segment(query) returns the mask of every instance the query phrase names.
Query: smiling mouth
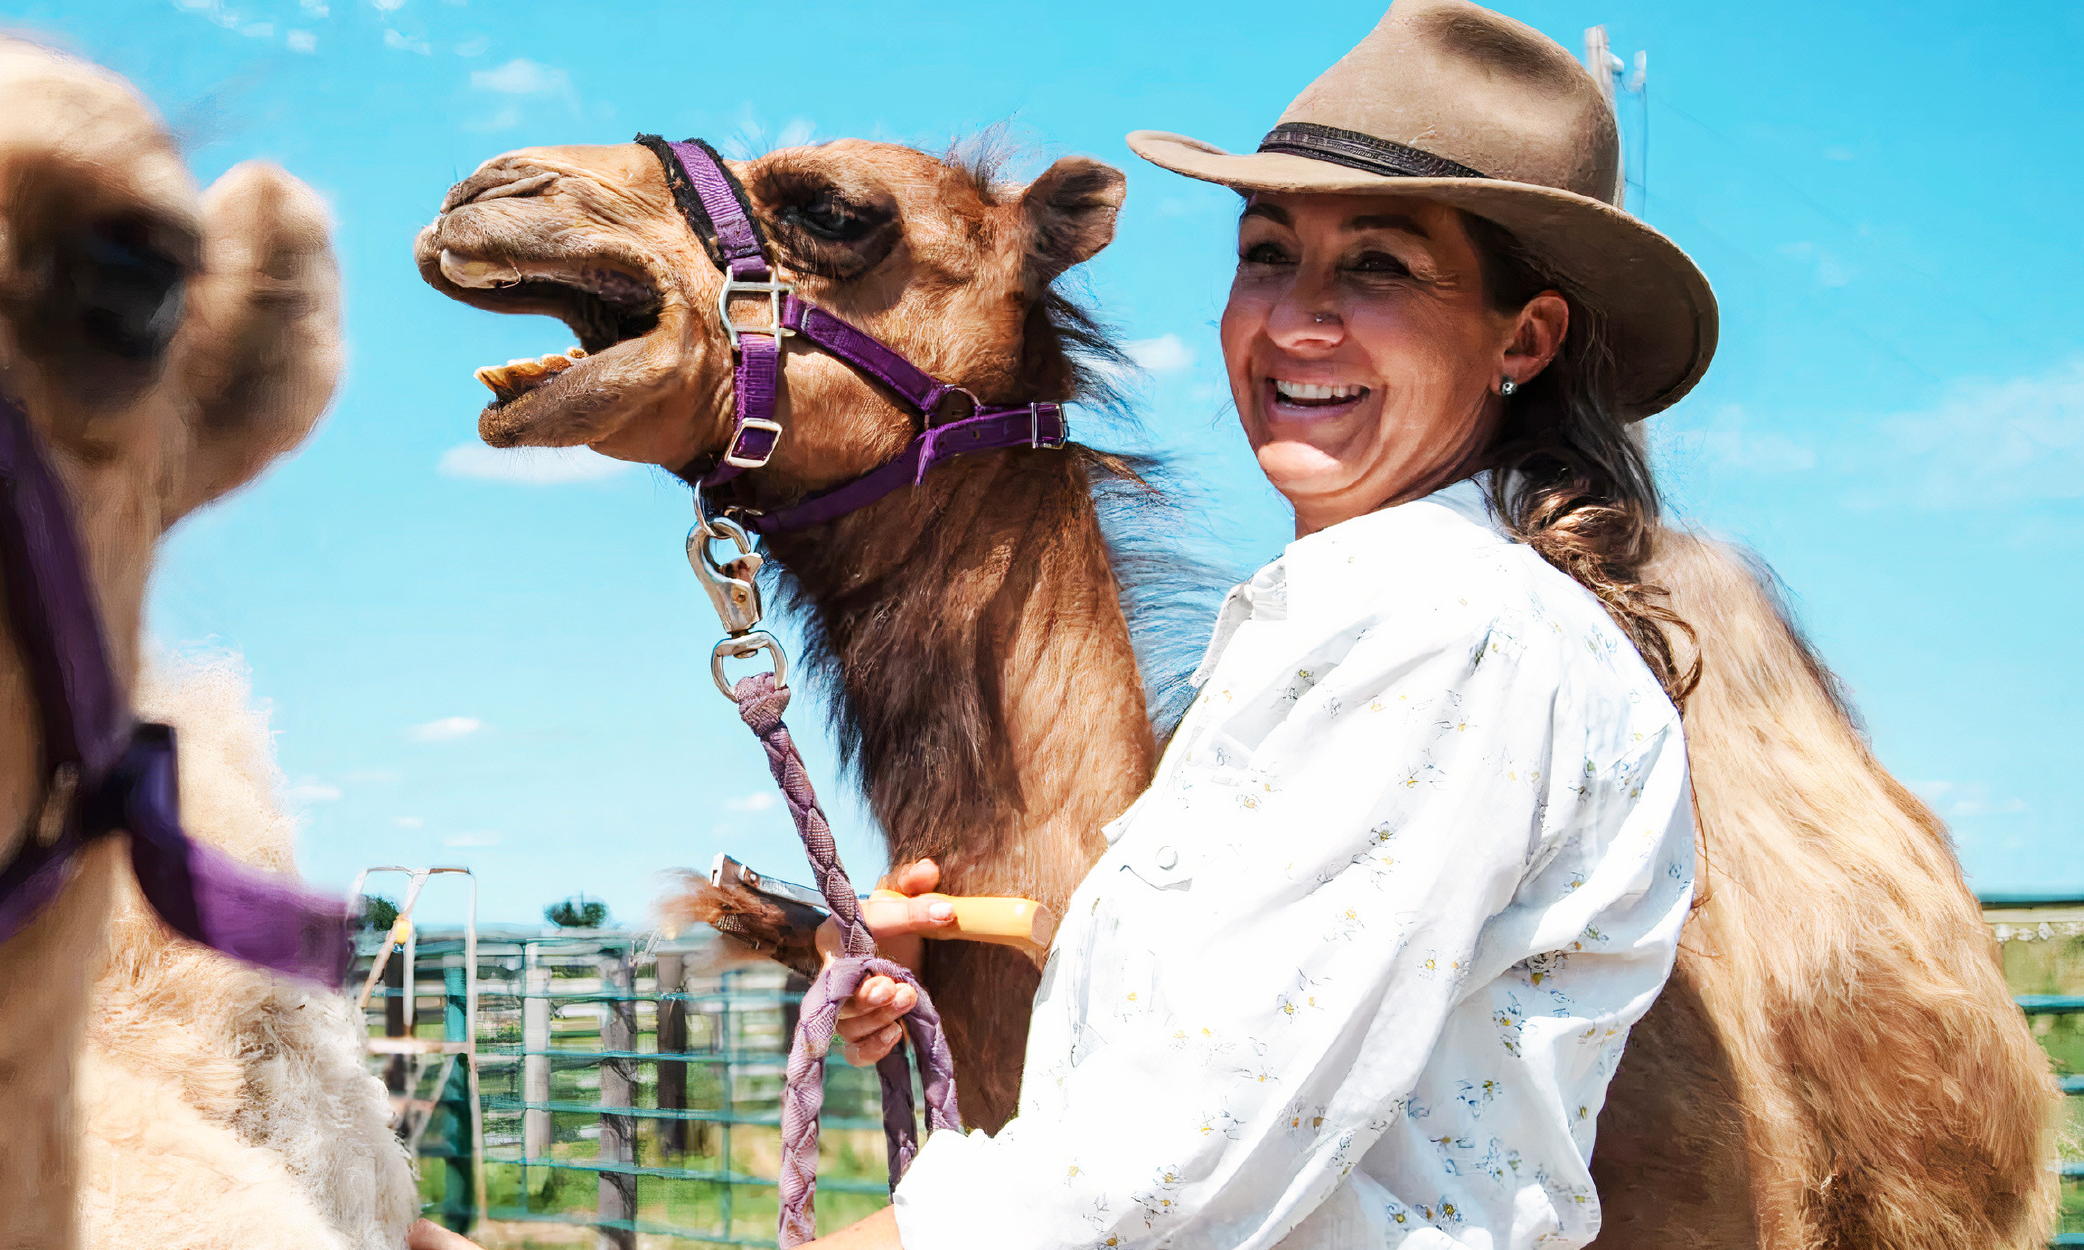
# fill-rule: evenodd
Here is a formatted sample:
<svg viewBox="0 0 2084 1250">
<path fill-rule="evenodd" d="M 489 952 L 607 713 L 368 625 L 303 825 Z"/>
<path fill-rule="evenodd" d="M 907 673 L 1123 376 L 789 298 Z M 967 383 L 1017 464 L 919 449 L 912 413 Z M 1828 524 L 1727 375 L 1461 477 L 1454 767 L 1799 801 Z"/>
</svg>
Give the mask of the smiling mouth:
<svg viewBox="0 0 2084 1250">
<path fill-rule="evenodd" d="M 1370 388 L 1359 385 L 1339 385 L 1317 384 L 1269 378 L 1266 384 L 1271 407 L 1278 412 L 1291 415 L 1315 417 L 1335 414 L 1355 407 L 1369 395 Z"/>
<path fill-rule="evenodd" d="M 588 261 L 487 260 L 444 249 L 439 257 L 442 276 L 454 286 L 471 290 L 473 302 L 497 312 L 552 315 L 565 322 L 580 340 L 578 346 L 532 360 L 522 359 L 476 369 L 474 375 L 494 393 L 491 407 L 498 408 L 546 385 L 620 345 L 641 338 L 657 328 L 662 300 L 649 281 Z"/>
</svg>

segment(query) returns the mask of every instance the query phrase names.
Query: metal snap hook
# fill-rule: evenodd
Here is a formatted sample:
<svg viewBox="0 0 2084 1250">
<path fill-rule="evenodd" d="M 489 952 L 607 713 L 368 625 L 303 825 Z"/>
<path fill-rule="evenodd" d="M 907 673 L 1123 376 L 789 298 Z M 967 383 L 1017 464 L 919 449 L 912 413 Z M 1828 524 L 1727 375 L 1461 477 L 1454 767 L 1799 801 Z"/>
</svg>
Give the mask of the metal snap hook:
<svg viewBox="0 0 2084 1250">
<path fill-rule="evenodd" d="M 763 604 L 755 578 L 764 561 L 744 529 L 728 517 L 705 518 L 698 515 L 698 522 L 686 539 L 686 555 L 699 583 L 707 593 L 726 632 L 734 637 L 755 629 L 763 618 Z M 729 541 L 738 552 L 722 563 L 716 560 L 709 545 L 715 541 Z"/>
<path fill-rule="evenodd" d="M 724 667 L 726 658 L 749 658 L 764 650 L 772 657 L 772 671 L 776 689 L 786 688 L 787 663 L 785 653 L 776 639 L 764 630 L 757 630 L 739 637 L 727 638 L 718 642 L 712 652 L 712 676 L 719 690 L 728 698 L 736 699 L 733 685 L 727 680 Z"/>
</svg>

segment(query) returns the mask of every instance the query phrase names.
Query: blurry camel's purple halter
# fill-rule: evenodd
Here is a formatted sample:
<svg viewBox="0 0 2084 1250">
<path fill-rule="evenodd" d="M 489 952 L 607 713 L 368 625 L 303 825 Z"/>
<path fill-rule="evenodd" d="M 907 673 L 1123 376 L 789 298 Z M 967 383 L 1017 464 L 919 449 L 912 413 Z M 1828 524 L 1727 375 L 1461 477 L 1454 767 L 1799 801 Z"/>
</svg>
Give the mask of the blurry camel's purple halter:
<svg viewBox="0 0 2084 1250">
<path fill-rule="evenodd" d="M 843 952 L 819 974 L 805 997 L 791 1049 L 782 1104 L 783 1157 L 780 1180 L 780 1245 L 791 1248 L 814 1238 L 814 1186 L 824 1064 L 835 1034 L 839 1009 L 869 976 L 882 975 L 912 987 L 919 997 L 902 1024 L 917 1054 L 930 1128 L 957 1128 L 960 1122 L 949 1051 L 936 1010 L 910 970 L 879 957 L 800 758 L 781 719 L 789 697 L 784 653 L 772 635 L 759 628 L 763 612 L 755 576 L 762 560 L 746 530 L 771 535 L 829 522 L 923 480 L 935 464 L 956 454 L 1010 448 L 1062 448 L 1069 432 L 1057 403 L 988 407 L 963 388 L 938 381 L 868 334 L 802 299 L 773 272 L 761 228 L 735 178 L 708 144 L 638 137 L 660 160 L 680 211 L 724 275 L 717 312 L 735 353 L 735 420 L 725 451 L 694 488 L 698 523 L 688 540 L 688 555 L 729 634 L 712 652 L 712 676 L 760 739 L 801 836 L 820 888 L 843 935 Z M 921 418 L 922 430 L 898 456 L 860 477 L 776 510 L 735 509 L 713 515 L 708 492 L 744 472 L 766 465 L 784 431 L 775 416 L 785 338 L 799 337 L 876 381 Z M 917 1152 L 917 1131 L 903 1041 L 878 1063 L 893 1189 Z M 770 319 L 754 327 L 734 322 L 730 302 L 741 295 L 765 297 Z M 726 683 L 724 661 L 768 652 L 774 670 Z M 968 400 L 969 416 L 935 425 L 943 404 L 956 395 Z M 731 542 L 737 552 L 720 564 L 709 551 L 713 541 Z"/>
<path fill-rule="evenodd" d="M 88 578 L 65 490 L 46 460 L 23 408 L 0 394 L 0 585 L 4 585 L 7 615 L 37 708 L 45 798 L 17 855 L 0 870 L 0 943 L 20 932 L 60 893 L 90 842 L 118 830 L 130 834 L 130 858 L 141 893 L 175 932 L 258 967 L 338 986 L 352 955 L 351 916 L 344 902 L 308 892 L 290 878 L 253 869 L 187 837 L 179 822 L 174 733 L 167 725 L 134 722 L 110 668 L 102 622 Z"/>
</svg>

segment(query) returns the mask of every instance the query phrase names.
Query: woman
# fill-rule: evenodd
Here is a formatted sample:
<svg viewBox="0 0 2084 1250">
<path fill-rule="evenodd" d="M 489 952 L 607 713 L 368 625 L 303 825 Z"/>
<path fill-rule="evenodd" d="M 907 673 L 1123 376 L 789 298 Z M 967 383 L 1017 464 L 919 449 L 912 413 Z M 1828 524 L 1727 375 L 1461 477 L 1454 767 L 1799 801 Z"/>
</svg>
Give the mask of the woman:
<svg viewBox="0 0 2084 1250">
<path fill-rule="evenodd" d="M 1624 424 L 1676 401 L 1706 369 L 1716 325 L 1707 283 L 1672 244 L 1620 211 L 1612 105 L 1565 50 L 1527 27 L 1458 0 L 1397 0 L 1378 29 L 1301 96 L 1252 156 L 1148 131 L 1129 140 L 1146 159 L 1246 196 L 1222 341 L 1236 407 L 1262 469 L 1295 509 L 1296 542 L 1227 599 L 1197 679 L 1199 694 L 1144 797 L 1105 830 L 1110 846 L 1067 908 L 1036 999 L 1019 1113 L 998 1135 L 933 1134 L 884 1212 L 816 1245 L 920 1250 L 1107 1245 L 1286 1247 L 1584 1245 L 1600 1220 L 1588 1168 L 1596 1118 L 1627 1033 L 1668 977 L 1693 890 L 1693 836 L 1672 632 L 1686 632 L 1639 579 L 1657 509 L 1647 466 Z M 857 1063 L 887 1051 L 911 992 L 881 979 L 863 986 L 840 1028 Z M 942 923 L 946 907 L 928 896 L 875 919 L 887 939 Z M 937 876 L 923 863 L 900 875 L 915 895 Z"/>
</svg>

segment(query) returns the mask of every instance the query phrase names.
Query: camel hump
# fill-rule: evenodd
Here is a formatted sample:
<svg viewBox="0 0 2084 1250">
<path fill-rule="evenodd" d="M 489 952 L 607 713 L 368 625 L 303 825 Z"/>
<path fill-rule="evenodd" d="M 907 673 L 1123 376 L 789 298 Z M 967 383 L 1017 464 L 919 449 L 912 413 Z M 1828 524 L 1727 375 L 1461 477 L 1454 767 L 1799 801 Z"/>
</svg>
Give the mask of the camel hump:
<svg viewBox="0 0 2084 1250">
<path fill-rule="evenodd" d="M 1649 576 L 1670 591 L 1672 608 L 1698 631 L 1703 680 L 1686 707 L 1685 725 L 1699 814 L 1699 895 L 1674 978 L 1695 990 L 1732 1076 L 1696 1101 L 1729 1096 L 1739 1102 L 1759 1229 L 1786 1228 L 1791 1244 L 2024 1247 L 2042 1242 L 2053 1207 L 2053 1126 L 2059 1100 L 2047 1061 L 2008 992 L 1996 952 L 1941 820 L 1877 761 L 1840 684 L 1798 631 L 1768 569 L 1748 552 L 1698 536 L 1668 531 L 1661 536 Z M 1660 1007 L 1638 1027 L 1639 1066 L 1680 1051 L 1659 1033 L 1685 1024 Z"/>
</svg>

